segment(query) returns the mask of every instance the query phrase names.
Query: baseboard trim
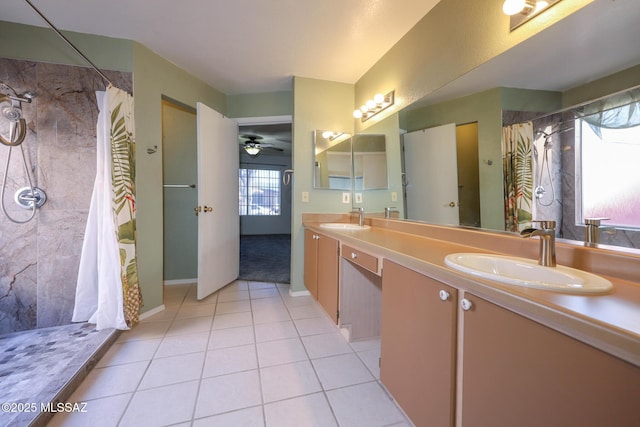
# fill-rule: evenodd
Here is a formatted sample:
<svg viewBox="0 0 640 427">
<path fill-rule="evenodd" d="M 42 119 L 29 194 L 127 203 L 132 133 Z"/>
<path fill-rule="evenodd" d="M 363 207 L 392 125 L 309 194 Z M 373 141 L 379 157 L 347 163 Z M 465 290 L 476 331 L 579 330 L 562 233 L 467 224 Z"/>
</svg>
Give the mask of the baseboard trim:
<svg viewBox="0 0 640 427">
<path fill-rule="evenodd" d="M 154 315 L 159 313 L 165 310 L 166 308 L 164 304 L 161 305 L 141 314 L 140 313 L 139 320 L 143 320 Z"/>
<path fill-rule="evenodd" d="M 169 286 L 180 285 L 189 284 L 193 284 L 197 283 L 198 278 L 192 278 L 190 279 L 184 279 L 164 280 L 163 283 L 164 285 Z"/>
<path fill-rule="evenodd" d="M 304 296 L 311 295 L 309 291 L 308 290 L 296 291 L 289 289 L 289 295 L 295 297 L 300 296 Z"/>
</svg>

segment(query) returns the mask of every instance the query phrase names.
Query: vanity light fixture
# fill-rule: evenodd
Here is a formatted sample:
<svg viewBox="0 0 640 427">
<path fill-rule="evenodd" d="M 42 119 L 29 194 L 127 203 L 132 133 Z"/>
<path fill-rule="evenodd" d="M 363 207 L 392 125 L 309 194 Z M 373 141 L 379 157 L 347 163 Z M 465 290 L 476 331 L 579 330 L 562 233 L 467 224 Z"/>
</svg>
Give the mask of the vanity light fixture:
<svg viewBox="0 0 640 427">
<path fill-rule="evenodd" d="M 510 30 L 512 31 L 519 26 L 523 24 L 560 1 L 562 0 L 505 0 L 502 9 L 505 14 L 510 16 Z"/>
<path fill-rule="evenodd" d="M 345 134 L 341 132 L 339 132 L 326 131 L 322 133 L 322 137 L 330 141 L 333 141 L 343 135 Z"/>
<path fill-rule="evenodd" d="M 394 97 L 395 91 L 391 91 L 385 95 L 381 94 L 376 94 L 373 99 L 369 100 L 363 105 L 358 109 L 356 109 L 353 113 L 354 118 L 359 119 L 364 122 L 379 113 L 383 111 L 394 104 Z"/>
</svg>

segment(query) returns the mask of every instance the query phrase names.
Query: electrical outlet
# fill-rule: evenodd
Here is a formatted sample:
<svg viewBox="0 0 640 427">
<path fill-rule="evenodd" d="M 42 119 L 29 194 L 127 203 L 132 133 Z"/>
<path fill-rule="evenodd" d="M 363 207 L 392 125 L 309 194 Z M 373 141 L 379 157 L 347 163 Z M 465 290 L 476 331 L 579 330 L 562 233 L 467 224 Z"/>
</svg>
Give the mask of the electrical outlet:
<svg viewBox="0 0 640 427">
<path fill-rule="evenodd" d="M 351 202 L 350 193 L 348 192 L 343 192 L 342 195 L 342 203 L 347 204 Z"/>
<path fill-rule="evenodd" d="M 355 203 L 357 204 L 361 204 L 363 201 L 362 197 L 362 193 L 355 193 Z"/>
<path fill-rule="evenodd" d="M 391 192 L 391 200 L 392 202 L 396 202 L 398 200 L 397 196 L 397 192 Z"/>
<path fill-rule="evenodd" d="M 309 192 L 303 191 L 301 197 L 301 199 L 303 203 L 308 203 L 309 201 Z"/>
</svg>

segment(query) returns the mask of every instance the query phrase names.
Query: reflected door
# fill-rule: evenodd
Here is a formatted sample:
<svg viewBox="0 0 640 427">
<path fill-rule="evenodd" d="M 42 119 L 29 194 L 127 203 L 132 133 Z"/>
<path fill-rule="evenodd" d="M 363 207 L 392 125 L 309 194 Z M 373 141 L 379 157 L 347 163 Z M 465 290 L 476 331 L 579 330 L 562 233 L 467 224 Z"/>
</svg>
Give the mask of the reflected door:
<svg viewBox="0 0 640 427">
<path fill-rule="evenodd" d="M 198 260 L 198 275 L 197 298 L 202 299 L 239 277 L 239 228 L 238 175 L 239 153 L 237 146 L 238 136 L 238 127 L 236 122 L 223 116 L 214 110 L 201 103 L 197 103 L 198 189 Z"/>
<path fill-rule="evenodd" d="M 442 126 L 408 133 L 404 135 L 404 159 L 406 184 L 405 193 L 407 218 L 441 224 L 459 225 L 457 160 L 456 147 L 456 124 L 448 124 Z"/>
</svg>

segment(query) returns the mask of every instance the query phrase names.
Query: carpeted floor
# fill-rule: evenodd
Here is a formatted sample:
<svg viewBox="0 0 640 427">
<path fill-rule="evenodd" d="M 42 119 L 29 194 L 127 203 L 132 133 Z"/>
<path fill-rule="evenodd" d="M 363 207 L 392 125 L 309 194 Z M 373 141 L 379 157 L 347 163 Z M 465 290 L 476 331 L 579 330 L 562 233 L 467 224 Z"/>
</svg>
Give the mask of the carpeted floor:
<svg viewBox="0 0 640 427">
<path fill-rule="evenodd" d="M 282 283 L 290 283 L 290 262 L 291 238 L 289 234 L 277 234 L 273 235 L 240 235 L 240 272 L 239 279 L 246 280 L 271 282 Z"/>
</svg>

